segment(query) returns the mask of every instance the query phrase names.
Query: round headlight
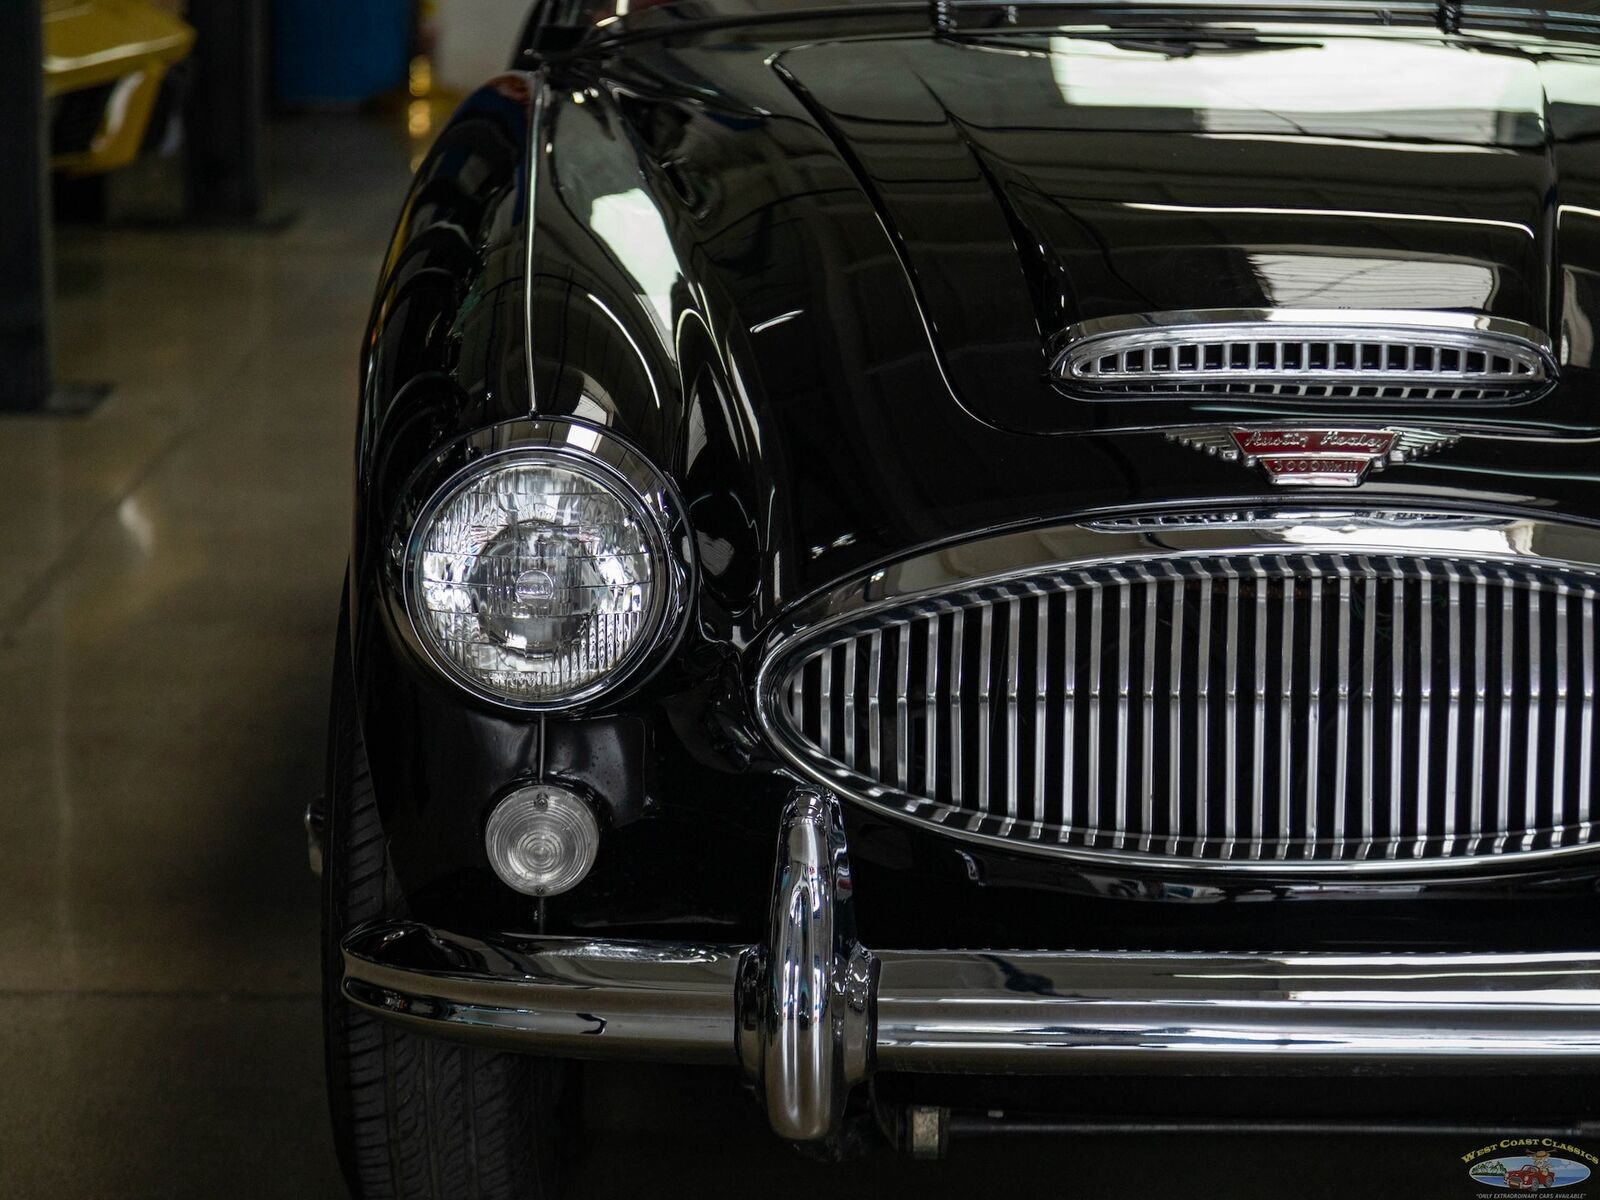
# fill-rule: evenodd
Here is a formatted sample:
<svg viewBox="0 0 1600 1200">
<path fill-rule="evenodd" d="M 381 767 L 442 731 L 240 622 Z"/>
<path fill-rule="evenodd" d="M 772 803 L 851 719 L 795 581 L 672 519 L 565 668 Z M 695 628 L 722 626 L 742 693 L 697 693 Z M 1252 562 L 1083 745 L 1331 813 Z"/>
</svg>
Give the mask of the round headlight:
<svg viewBox="0 0 1600 1200">
<path fill-rule="evenodd" d="M 408 605 L 415 630 L 436 663 L 470 688 L 494 699 L 529 708 L 554 707 L 593 697 L 616 681 L 655 638 L 669 608 L 675 579 L 658 518 L 627 480 L 601 461 L 556 449 L 498 453 L 450 482 L 425 506 L 412 537 L 407 580 Z"/>
</svg>

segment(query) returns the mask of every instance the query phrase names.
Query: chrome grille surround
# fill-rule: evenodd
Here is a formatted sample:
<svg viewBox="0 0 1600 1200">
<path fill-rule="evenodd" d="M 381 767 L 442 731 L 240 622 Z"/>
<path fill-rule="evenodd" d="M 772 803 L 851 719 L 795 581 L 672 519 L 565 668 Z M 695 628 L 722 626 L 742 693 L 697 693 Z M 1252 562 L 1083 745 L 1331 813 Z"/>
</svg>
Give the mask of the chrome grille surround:
<svg viewBox="0 0 1600 1200">
<path fill-rule="evenodd" d="M 1600 531 L 1559 522 L 1432 513 L 1251 513 L 1123 518 L 1000 535 L 936 551 L 882 569 L 810 602 L 769 642 L 757 683 L 759 716 L 771 741 L 796 770 L 877 811 L 958 837 L 1093 862 L 1288 875 L 1486 869 L 1591 850 L 1600 825 L 1595 630 L 1600 591 Z"/>
<path fill-rule="evenodd" d="M 1199 310 L 1099 319 L 1072 326 L 1061 336 L 1053 365 L 1055 380 L 1077 397 L 1090 400 L 1243 397 L 1343 401 L 1449 403 L 1508 401 L 1536 393 L 1555 377 L 1556 365 L 1548 337 L 1534 327 L 1505 319 L 1446 312 L 1287 309 L 1281 310 Z"/>
</svg>

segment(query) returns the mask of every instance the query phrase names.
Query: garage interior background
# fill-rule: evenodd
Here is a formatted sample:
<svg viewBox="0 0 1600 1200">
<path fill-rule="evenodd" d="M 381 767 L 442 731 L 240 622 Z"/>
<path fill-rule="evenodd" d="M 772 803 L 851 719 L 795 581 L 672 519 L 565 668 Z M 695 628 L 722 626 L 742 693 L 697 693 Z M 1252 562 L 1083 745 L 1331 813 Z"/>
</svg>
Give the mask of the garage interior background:
<svg viewBox="0 0 1600 1200">
<path fill-rule="evenodd" d="M 525 12 L 521 0 L 141 0 L 7 0 L 0 4 L 0 573 L 0 1197 L 335 1197 L 343 1193 L 327 1134 L 322 1087 L 316 885 L 306 869 L 300 812 L 321 781 L 329 654 L 346 544 L 358 344 L 374 277 L 411 169 L 462 90 L 502 67 Z M 1344 1196 L 1359 1159 L 1362 1193 L 1425 1196 L 1461 1146 L 1447 1139 L 1126 1137 L 1086 1144 L 975 1147 L 937 1165 L 878 1160 L 841 1168 L 805 1161 L 772 1140 L 758 1111 L 721 1078 L 679 1070 L 638 1077 L 623 1089 L 597 1071 L 586 1101 L 596 1131 L 574 1192 L 582 1196 L 887 1194 L 968 1195 L 1005 1175 L 1023 1185 L 1152 1196 L 1280 1196 Z M 115 114 L 136 106 L 134 85 L 90 68 L 107 47 L 162 76 L 136 144 L 111 144 Z M 152 10 L 184 22 L 139 41 Z"/>
</svg>

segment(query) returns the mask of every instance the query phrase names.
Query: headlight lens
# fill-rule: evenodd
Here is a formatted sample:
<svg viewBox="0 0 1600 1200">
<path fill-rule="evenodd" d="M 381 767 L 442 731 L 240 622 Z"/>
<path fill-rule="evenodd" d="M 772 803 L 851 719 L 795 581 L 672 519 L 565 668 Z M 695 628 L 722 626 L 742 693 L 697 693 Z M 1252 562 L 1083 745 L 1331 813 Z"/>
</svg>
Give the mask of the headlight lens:
<svg viewBox="0 0 1600 1200">
<path fill-rule="evenodd" d="M 495 698 L 531 707 L 556 705 L 591 695 L 657 632 L 668 587 L 659 532 L 639 497 L 620 479 L 580 457 L 535 451 L 501 457 L 451 486 L 424 511 L 412 542 L 410 596 L 413 625 L 439 663 L 469 685 Z"/>
</svg>

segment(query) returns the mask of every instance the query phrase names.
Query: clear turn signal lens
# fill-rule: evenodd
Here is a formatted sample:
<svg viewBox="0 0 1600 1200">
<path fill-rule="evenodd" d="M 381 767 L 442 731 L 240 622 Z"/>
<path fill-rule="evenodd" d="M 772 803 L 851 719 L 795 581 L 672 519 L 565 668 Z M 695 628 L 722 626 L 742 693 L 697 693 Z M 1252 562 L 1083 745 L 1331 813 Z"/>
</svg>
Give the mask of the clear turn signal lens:
<svg viewBox="0 0 1600 1200">
<path fill-rule="evenodd" d="M 518 790 L 505 798 L 494 809 L 486 826 L 485 841 L 489 861 L 500 879 L 516 891 L 533 896 L 549 896 L 566 892 L 582 881 L 594 864 L 599 842 L 599 829 L 591 809 L 580 797 L 564 787 L 540 784 Z"/>
</svg>

